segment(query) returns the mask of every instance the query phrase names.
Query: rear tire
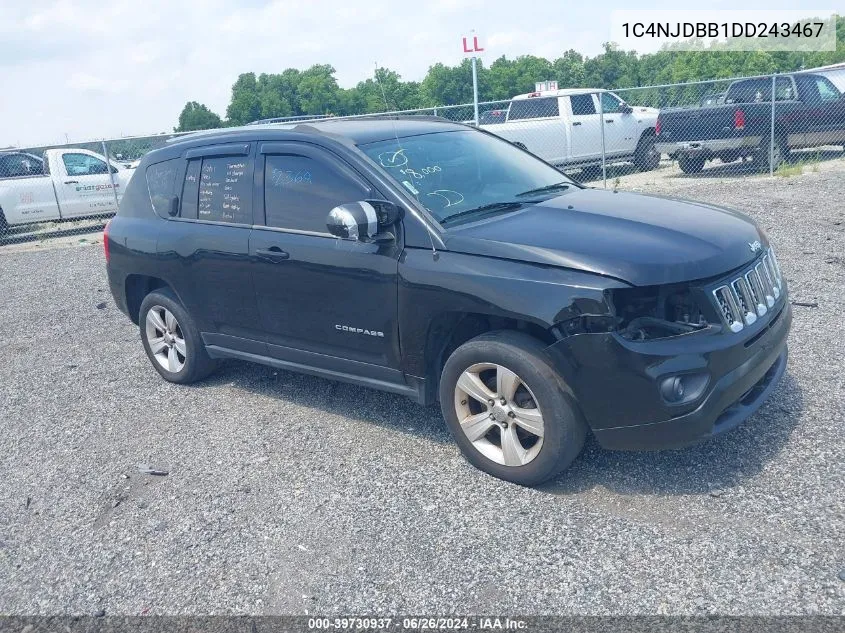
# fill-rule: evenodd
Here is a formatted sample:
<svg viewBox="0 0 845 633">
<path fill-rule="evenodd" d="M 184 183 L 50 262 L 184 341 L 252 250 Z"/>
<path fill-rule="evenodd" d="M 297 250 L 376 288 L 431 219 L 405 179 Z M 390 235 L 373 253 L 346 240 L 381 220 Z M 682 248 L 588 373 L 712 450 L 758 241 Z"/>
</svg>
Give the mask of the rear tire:
<svg viewBox="0 0 845 633">
<path fill-rule="evenodd" d="M 701 172 L 707 159 L 702 156 L 685 156 L 683 155 L 678 157 L 678 163 L 681 171 L 687 174 L 695 174 Z"/>
<path fill-rule="evenodd" d="M 498 331 L 481 335 L 458 347 L 444 364 L 440 384 L 440 399 L 443 415 L 458 446 L 467 460 L 478 468 L 498 478 L 521 485 L 532 486 L 547 481 L 567 468 L 582 450 L 587 432 L 587 426 L 572 396 L 544 352 L 544 344 L 520 332 Z"/>
<path fill-rule="evenodd" d="M 658 168 L 660 161 L 660 154 L 657 150 L 655 144 L 655 138 L 653 134 L 643 134 L 640 139 L 634 155 L 634 165 L 641 171 L 651 171 Z"/>
<path fill-rule="evenodd" d="M 139 326 L 143 346 L 153 366 L 164 379 L 172 383 L 187 384 L 201 380 L 209 375 L 216 367 L 216 361 L 209 357 L 196 325 L 172 291 L 167 288 L 159 288 L 146 296 L 141 305 L 139 313 Z"/>
</svg>

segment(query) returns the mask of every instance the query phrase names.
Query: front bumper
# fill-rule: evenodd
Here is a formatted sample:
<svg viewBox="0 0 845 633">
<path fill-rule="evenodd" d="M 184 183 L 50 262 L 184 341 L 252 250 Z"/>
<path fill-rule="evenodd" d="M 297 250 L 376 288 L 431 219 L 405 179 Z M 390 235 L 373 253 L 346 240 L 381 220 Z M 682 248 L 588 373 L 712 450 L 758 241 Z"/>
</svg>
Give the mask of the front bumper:
<svg viewBox="0 0 845 633">
<path fill-rule="evenodd" d="M 582 334 L 564 339 L 548 348 L 548 352 L 566 381 L 600 444 L 605 448 L 627 450 L 650 450 L 682 447 L 693 444 L 738 426 L 765 402 L 784 373 L 787 362 L 787 339 L 792 317 L 791 308 L 786 297 L 782 297 L 770 318 L 756 323 L 737 334 L 687 335 L 661 340 L 632 343 L 614 334 Z M 707 374 L 707 386 L 694 400 L 678 405 L 668 403 L 660 393 L 659 384 L 666 377 L 687 374 Z"/>
</svg>

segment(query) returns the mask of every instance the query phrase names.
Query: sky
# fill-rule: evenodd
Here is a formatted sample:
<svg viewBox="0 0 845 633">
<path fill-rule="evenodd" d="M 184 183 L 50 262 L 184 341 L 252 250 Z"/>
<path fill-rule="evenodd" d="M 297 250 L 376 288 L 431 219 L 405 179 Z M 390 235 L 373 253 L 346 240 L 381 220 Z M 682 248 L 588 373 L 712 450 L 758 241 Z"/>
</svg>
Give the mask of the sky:
<svg viewBox="0 0 845 633">
<path fill-rule="evenodd" d="M 371 75 L 376 64 L 398 71 L 405 80 L 421 80 L 432 63 L 458 64 L 463 57 L 461 38 L 474 29 L 484 50 L 482 57 L 487 65 L 498 57 L 530 54 L 554 59 L 571 47 L 590 57 L 601 52 L 603 43 L 611 39 L 611 13 L 614 9 L 678 7 L 676 0 L 633 6 L 621 0 L 598 3 L 551 0 L 421 0 L 400 2 L 383 0 L 133 0 L 34 0 L 3 2 L 0 8 L 0 84 L 3 88 L 0 122 L 0 147 L 69 142 L 172 131 L 184 104 L 195 99 L 224 117 L 232 84 L 241 72 L 278 73 L 289 67 L 304 69 L 316 63 L 332 64 L 341 87 L 350 87 Z M 797 9 L 799 0 L 744 0 L 744 9 Z M 733 0 L 715 0 L 707 6 L 729 10 Z"/>
</svg>

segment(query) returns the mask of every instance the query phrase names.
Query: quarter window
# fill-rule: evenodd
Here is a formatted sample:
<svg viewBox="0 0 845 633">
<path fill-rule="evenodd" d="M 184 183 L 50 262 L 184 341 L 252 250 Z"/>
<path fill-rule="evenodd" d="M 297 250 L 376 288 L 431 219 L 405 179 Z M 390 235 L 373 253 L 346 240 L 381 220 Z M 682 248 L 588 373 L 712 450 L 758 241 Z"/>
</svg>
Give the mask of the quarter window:
<svg viewBox="0 0 845 633">
<path fill-rule="evenodd" d="M 264 179 L 266 226 L 295 230 L 326 233 L 326 220 L 331 209 L 338 205 L 363 200 L 370 196 L 366 186 L 344 170 L 325 161 L 297 154 L 266 155 Z"/>
<path fill-rule="evenodd" d="M 179 158 L 166 161 L 149 166 L 146 170 L 146 178 L 151 201 L 157 214 L 165 218 L 168 212 L 167 208 L 170 198 L 173 194 L 177 170 L 180 162 Z"/>
</svg>

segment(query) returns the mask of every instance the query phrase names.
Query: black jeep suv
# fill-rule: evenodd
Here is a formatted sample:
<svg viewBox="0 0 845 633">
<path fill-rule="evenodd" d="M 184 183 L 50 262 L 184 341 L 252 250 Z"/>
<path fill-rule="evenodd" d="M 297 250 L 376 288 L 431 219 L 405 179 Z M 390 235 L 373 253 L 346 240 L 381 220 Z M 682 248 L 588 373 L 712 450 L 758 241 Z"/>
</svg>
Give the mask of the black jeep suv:
<svg viewBox="0 0 845 633">
<path fill-rule="evenodd" d="M 703 204 L 582 187 L 529 153 L 485 131 L 437 119 L 418 117 L 322 121 L 288 126 L 256 126 L 187 136 L 145 156 L 104 236 L 108 275 L 116 303 L 140 328 L 142 342 L 154 368 L 168 381 L 187 384 L 207 376 L 220 358 L 242 359 L 407 395 L 424 404 L 438 401 L 456 442 L 469 461 L 497 477 L 527 485 L 542 482 L 566 468 L 580 452 L 589 428 L 605 448 L 646 449 L 682 446 L 733 428 L 762 405 L 785 370 L 791 314 L 783 276 L 765 234 L 744 214 Z"/>
</svg>

